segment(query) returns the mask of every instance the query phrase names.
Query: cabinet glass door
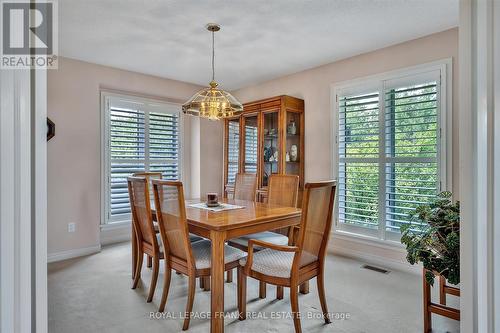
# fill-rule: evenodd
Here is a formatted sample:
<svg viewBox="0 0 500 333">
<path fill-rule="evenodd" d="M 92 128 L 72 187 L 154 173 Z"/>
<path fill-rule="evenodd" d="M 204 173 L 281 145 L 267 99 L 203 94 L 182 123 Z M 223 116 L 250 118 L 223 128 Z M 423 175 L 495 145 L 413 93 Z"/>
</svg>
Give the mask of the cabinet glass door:
<svg viewBox="0 0 500 333">
<path fill-rule="evenodd" d="M 279 173 L 279 161 L 280 157 L 279 146 L 280 148 L 279 139 L 279 111 L 269 112 L 263 113 L 263 159 L 262 178 L 260 183 L 262 187 L 268 186 L 268 180 L 270 175 Z"/>
<path fill-rule="evenodd" d="M 227 136 L 227 141 L 226 145 L 227 149 L 227 185 L 234 185 L 236 173 L 238 172 L 239 160 L 239 144 L 240 130 L 239 119 L 231 119 L 228 121 Z"/>
<path fill-rule="evenodd" d="M 286 174 L 299 175 L 300 177 L 301 165 L 301 140 L 300 140 L 302 133 L 300 133 L 301 125 L 301 120 L 300 113 L 290 112 L 286 112 L 286 149 L 285 164 L 286 162 L 285 172 Z"/>
<path fill-rule="evenodd" d="M 258 116 L 257 115 L 253 116 L 248 116 L 244 118 L 244 173 L 257 173 L 258 151 Z"/>
</svg>

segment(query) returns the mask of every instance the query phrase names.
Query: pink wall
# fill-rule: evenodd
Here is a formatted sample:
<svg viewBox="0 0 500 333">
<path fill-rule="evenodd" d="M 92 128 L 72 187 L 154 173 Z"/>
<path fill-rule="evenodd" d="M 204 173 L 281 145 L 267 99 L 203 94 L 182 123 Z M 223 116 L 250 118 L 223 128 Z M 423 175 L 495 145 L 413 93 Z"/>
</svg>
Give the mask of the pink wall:
<svg viewBox="0 0 500 333">
<path fill-rule="evenodd" d="M 285 94 L 301 98 L 305 100 L 305 175 L 306 181 L 323 180 L 331 177 L 331 166 L 330 153 L 332 149 L 331 134 L 331 121 L 330 90 L 331 84 L 344 81 L 367 76 L 447 58 L 453 58 L 453 144 L 453 190 L 458 196 L 458 67 L 458 29 L 452 29 L 446 31 L 339 61 L 235 91 L 232 93 L 243 103 L 268 97 Z"/>
<path fill-rule="evenodd" d="M 185 101 L 200 88 L 199 86 L 83 62 L 65 58 L 59 58 L 59 70 L 48 70 L 48 116 L 56 123 L 56 135 L 48 144 L 48 255 L 79 249 L 99 246 L 100 222 L 100 180 L 101 133 L 100 126 L 100 90 L 104 88 L 123 91 L 146 96 L 152 96 L 180 102 Z M 195 159 L 197 164 L 204 164 L 203 159 L 212 158 L 222 161 L 222 150 L 218 153 L 205 149 L 205 145 L 211 143 L 199 138 L 199 134 L 193 136 L 195 142 L 191 142 L 191 117 L 186 117 L 184 141 L 185 145 L 183 170 L 186 184 L 186 196 L 199 195 L 199 191 L 221 191 L 222 168 L 213 170 L 210 178 L 191 173 L 200 173 L 200 168 L 191 168 L 191 158 Z M 202 120 L 199 127 L 195 126 L 195 131 L 203 133 L 210 131 L 217 137 L 222 137 L 222 129 L 216 125 Z M 66 225 L 71 222 L 76 223 L 76 233 L 68 233 Z M 190 149 L 191 144 L 198 145 L 198 156 L 192 156 Z M 194 185 L 191 179 L 201 182 Z M 190 184 L 196 191 L 192 192 Z"/>
</svg>

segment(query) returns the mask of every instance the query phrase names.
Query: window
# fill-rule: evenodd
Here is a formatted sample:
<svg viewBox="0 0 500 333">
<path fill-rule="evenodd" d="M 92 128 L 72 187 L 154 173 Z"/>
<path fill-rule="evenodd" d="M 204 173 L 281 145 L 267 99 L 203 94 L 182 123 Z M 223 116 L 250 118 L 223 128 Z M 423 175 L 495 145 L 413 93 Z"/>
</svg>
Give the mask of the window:
<svg viewBox="0 0 500 333">
<path fill-rule="evenodd" d="M 439 191 L 444 190 L 446 163 L 444 128 L 446 123 L 446 93 L 445 84 L 446 64 L 435 68 L 426 68 L 380 77 L 335 88 L 335 101 L 338 120 L 336 124 L 337 134 L 338 217 L 335 229 L 387 240 L 399 240 L 401 226 L 410 223 L 411 219 L 410 215 L 418 205 L 425 203 L 434 198 Z"/>
<path fill-rule="evenodd" d="M 161 172 L 164 179 L 173 180 L 180 180 L 180 109 L 178 105 L 156 102 L 142 99 L 103 94 L 103 150 L 104 154 L 103 179 L 104 224 L 118 222 L 130 221 L 131 215 L 127 183 L 127 177 L 136 172 Z"/>
</svg>

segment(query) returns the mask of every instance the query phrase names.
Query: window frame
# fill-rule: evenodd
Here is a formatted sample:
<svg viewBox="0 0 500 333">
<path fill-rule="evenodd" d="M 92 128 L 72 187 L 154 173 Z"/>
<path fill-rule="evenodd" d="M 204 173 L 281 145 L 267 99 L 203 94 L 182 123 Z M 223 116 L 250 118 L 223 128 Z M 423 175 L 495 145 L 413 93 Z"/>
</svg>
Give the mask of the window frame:
<svg viewBox="0 0 500 333">
<path fill-rule="evenodd" d="M 178 165 L 179 180 L 184 182 L 184 165 L 183 161 L 184 153 L 184 116 L 181 110 L 181 104 L 171 102 L 161 99 L 149 98 L 132 95 L 117 93 L 111 91 L 101 90 L 101 140 L 100 144 L 101 154 L 101 189 L 100 193 L 101 213 L 100 224 L 102 228 L 113 228 L 131 224 L 131 218 L 130 214 L 121 218 L 110 219 L 108 216 L 110 211 L 109 200 L 109 183 L 108 179 L 111 171 L 110 166 L 111 161 L 109 148 L 108 144 L 110 139 L 110 102 L 113 101 L 118 104 L 123 103 L 131 103 L 141 105 L 141 110 L 148 114 L 149 112 L 171 114 L 178 113 L 178 132 L 179 148 L 177 161 Z M 149 133 L 149 117 L 145 117 L 145 138 Z M 144 156 L 145 165 L 150 161 L 149 156 Z"/>
<path fill-rule="evenodd" d="M 439 141 L 437 155 L 439 187 L 438 191 L 452 190 L 452 77 L 452 59 L 449 58 L 419 65 L 336 83 L 331 85 L 332 138 L 333 148 L 331 152 L 332 178 L 337 180 L 339 169 L 339 107 L 338 98 L 342 95 L 368 92 L 370 89 L 379 92 L 379 131 L 385 131 L 385 101 L 386 83 L 401 80 L 406 80 L 437 71 L 440 78 L 437 100 L 439 104 L 438 127 L 438 137 Z M 341 224 L 338 218 L 339 210 L 338 202 L 335 207 L 333 234 L 353 237 L 371 241 L 400 246 L 400 234 L 386 230 L 385 223 L 379 225 L 377 229 L 372 230 L 358 226 Z M 385 208 L 385 192 L 379 191 L 379 209 Z M 385 152 L 385 147 L 379 143 L 379 151 L 378 164 L 385 163 L 385 159 L 381 159 L 381 155 Z"/>
</svg>

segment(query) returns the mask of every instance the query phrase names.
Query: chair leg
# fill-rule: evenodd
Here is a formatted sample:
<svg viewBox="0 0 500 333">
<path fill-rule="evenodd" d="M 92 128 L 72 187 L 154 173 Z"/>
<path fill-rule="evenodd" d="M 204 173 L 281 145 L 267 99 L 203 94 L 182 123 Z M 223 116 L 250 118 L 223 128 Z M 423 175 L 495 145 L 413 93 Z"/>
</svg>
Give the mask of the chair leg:
<svg viewBox="0 0 500 333">
<path fill-rule="evenodd" d="M 292 285 L 290 289 L 290 297 L 292 313 L 294 322 L 295 330 L 296 333 L 302 333 L 301 328 L 299 307 L 298 302 L 298 286 L 296 285 Z"/>
<path fill-rule="evenodd" d="M 137 255 L 137 259 L 136 268 L 132 289 L 136 289 L 136 288 L 141 277 L 141 271 L 143 262 L 143 258 L 144 254 L 142 252 L 138 252 Z"/>
<path fill-rule="evenodd" d="M 205 278 L 204 276 L 204 283 L 203 281 L 204 287 L 204 291 L 210 291 L 210 276 L 206 276 Z"/>
<path fill-rule="evenodd" d="M 150 286 L 149 290 L 149 294 L 147 300 L 148 303 L 152 301 L 156 287 L 159 271 L 159 256 L 155 256 L 153 259 L 153 269 Z"/>
<path fill-rule="evenodd" d="M 246 305 L 247 283 L 247 278 L 243 271 L 243 267 L 238 267 L 237 270 L 237 288 L 238 292 L 237 296 L 238 302 L 239 320 L 245 320 L 246 318 Z"/>
<path fill-rule="evenodd" d="M 281 300 L 284 298 L 284 290 L 283 286 L 277 286 L 276 293 L 276 299 Z"/>
<path fill-rule="evenodd" d="M 331 323 L 328 311 L 324 287 L 324 274 L 322 273 L 317 276 L 317 284 L 318 292 L 322 309 L 324 319 L 326 324 L 327 324 Z"/>
<path fill-rule="evenodd" d="M 186 306 L 185 321 L 184 319 L 183 329 L 184 331 L 188 329 L 189 328 L 190 318 L 192 310 L 194 300 L 196 281 L 196 277 L 194 276 L 189 276 L 188 291 L 188 297 Z"/>
<path fill-rule="evenodd" d="M 165 307 L 169 291 L 170 282 L 171 278 L 171 270 L 168 264 L 168 260 L 165 259 L 165 272 L 163 288 L 161 301 L 159 309 L 159 312 L 163 312 Z"/>
<path fill-rule="evenodd" d="M 231 283 L 233 280 L 233 270 L 231 269 L 232 270 L 228 270 L 226 273 L 226 281 L 227 283 Z"/>
<path fill-rule="evenodd" d="M 153 259 L 152 257 L 148 255 L 147 258 L 147 267 L 150 268 L 152 267 L 152 263 L 153 263 L 152 259 Z"/>
<path fill-rule="evenodd" d="M 137 262 L 138 257 L 137 254 L 137 242 L 136 238 L 135 233 L 133 230 L 132 232 L 131 246 L 132 262 L 132 277 L 133 281 L 135 279 L 135 275 Z"/>
<path fill-rule="evenodd" d="M 259 298 L 264 299 L 266 298 L 266 291 L 267 287 L 265 282 L 259 281 Z"/>
<path fill-rule="evenodd" d="M 309 292 L 309 281 L 305 281 L 307 282 L 302 283 L 299 288 L 301 294 L 308 294 Z"/>
</svg>

